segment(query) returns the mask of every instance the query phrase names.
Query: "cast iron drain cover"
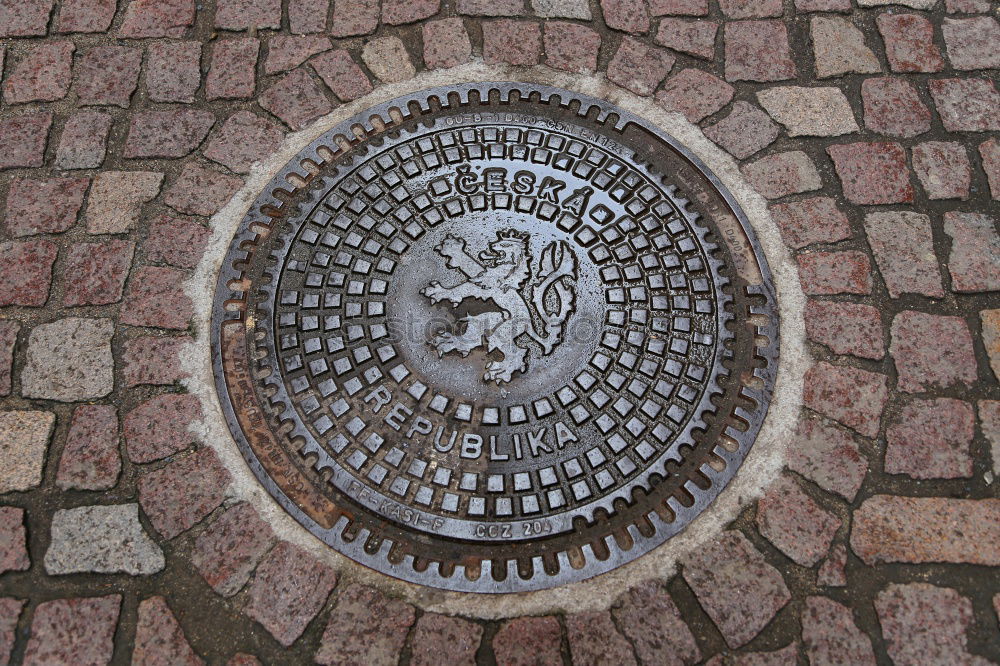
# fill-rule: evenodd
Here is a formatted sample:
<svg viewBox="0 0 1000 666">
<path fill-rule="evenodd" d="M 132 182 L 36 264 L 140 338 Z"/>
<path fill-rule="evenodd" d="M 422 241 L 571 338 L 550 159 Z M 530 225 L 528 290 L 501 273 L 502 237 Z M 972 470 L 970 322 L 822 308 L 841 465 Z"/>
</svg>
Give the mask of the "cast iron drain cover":
<svg viewBox="0 0 1000 666">
<path fill-rule="evenodd" d="M 595 576 L 636 558 L 677 533 L 716 497 L 745 457 L 764 420 L 776 373 L 777 316 L 769 269 L 744 215 L 713 175 L 675 140 L 606 102 L 550 87 L 492 82 L 433 89 L 384 103 L 327 132 L 291 161 L 258 198 L 237 232 L 219 277 L 212 330 L 217 387 L 233 435 L 256 475 L 274 497 L 317 537 L 361 564 L 411 582 L 458 591 L 512 592 L 550 587 Z"/>
</svg>

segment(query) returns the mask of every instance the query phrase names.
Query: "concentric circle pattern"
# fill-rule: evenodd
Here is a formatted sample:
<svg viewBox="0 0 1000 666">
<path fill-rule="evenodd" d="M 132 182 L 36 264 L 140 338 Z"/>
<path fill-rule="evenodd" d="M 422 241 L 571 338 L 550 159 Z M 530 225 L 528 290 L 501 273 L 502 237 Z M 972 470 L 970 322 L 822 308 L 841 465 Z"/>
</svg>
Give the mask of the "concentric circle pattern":
<svg viewBox="0 0 1000 666">
<path fill-rule="evenodd" d="M 460 591 L 507 592 L 544 588 L 591 577 L 638 557 L 679 531 L 720 492 L 745 457 L 762 423 L 773 386 L 777 354 L 777 315 L 769 272 L 746 218 L 714 176 L 672 138 L 605 102 L 551 88 L 499 82 L 430 90 L 375 107 L 317 139 L 277 176 L 244 218 L 219 277 L 213 331 L 217 385 L 232 433 L 257 476 L 281 505 L 327 544 L 369 567 L 412 582 Z"/>
</svg>

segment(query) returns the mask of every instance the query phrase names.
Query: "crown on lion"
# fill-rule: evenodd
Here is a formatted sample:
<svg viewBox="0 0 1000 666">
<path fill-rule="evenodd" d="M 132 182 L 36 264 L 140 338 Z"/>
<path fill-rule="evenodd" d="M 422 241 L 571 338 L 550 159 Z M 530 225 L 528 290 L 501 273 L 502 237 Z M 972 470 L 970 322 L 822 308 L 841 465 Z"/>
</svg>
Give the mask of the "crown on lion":
<svg viewBox="0 0 1000 666">
<path fill-rule="evenodd" d="M 529 238 L 529 234 L 512 228 L 506 228 L 498 231 L 497 234 L 498 240 L 515 240 L 523 242 L 527 242 Z"/>
</svg>

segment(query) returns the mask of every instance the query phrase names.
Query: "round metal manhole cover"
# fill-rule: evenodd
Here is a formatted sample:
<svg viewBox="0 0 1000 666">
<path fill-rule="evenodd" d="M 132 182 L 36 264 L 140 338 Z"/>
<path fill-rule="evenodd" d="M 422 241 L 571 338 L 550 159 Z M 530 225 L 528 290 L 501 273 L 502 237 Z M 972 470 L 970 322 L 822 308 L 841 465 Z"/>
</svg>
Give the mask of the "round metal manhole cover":
<svg viewBox="0 0 1000 666">
<path fill-rule="evenodd" d="M 432 89 L 377 106 L 326 133 L 298 155 L 260 195 L 236 233 L 219 277 L 212 328 L 217 386 L 232 433 L 259 480 L 284 507 L 322 541 L 364 565 L 407 581 L 458 591 L 512 592 L 545 588 L 595 576 L 640 556 L 678 532 L 715 498 L 743 461 L 761 426 L 773 388 L 777 356 L 777 313 L 769 271 L 745 216 L 711 173 L 676 141 L 607 102 L 548 87 L 502 83 Z"/>
</svg>

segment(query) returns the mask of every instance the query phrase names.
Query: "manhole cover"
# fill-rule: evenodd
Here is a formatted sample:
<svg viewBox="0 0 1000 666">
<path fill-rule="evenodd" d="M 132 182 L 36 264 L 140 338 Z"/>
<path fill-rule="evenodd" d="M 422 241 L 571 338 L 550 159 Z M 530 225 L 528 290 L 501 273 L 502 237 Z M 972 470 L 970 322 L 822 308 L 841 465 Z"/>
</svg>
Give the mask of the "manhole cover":
<svg viewBox="0 0 1000 666">
<path fill-rule="evenodd" d="M 677 533 L 713 500 L 742 463 L 763 421 L 777 369 L 777 315 L 767 266 L 743 214 L 704 166 L 674 140 L 606 102 L 551 88 L 505 83 L 437 88 L 385 103 L 330 131 L 300 153 L 263 191 L 238 230 L 218 279 L 213 334 L 217 386 L 233 435 L 260 481 L 279 502 L 317 537 L 362 564 L 407 581 L 459 591 L 508 592 L 543 588 L 591 577 L 632 560 Z"/>
</svg>

